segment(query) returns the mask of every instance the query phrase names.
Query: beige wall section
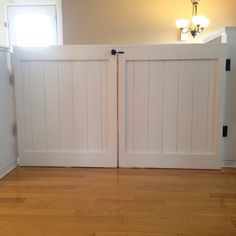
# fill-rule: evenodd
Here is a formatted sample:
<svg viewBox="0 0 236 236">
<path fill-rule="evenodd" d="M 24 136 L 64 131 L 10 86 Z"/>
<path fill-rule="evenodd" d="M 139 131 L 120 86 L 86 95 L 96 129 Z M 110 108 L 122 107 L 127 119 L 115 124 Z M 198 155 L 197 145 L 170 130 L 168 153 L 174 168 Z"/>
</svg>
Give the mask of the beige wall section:
<svg viewBox="0 0 236 236">
<path fill-rule="evenodd" d="M 178 38 L 178 32 L 175 26 L 175 20 L 179 18 L 191 18 L 191 0 L 99 0 L 62 0 L 62 11 L 64 44 L 134 44 L 157 43 L 176 43 Z M 226 26 L 236 26 L 236 17 L 235 13 L 236 5 L 236 0 L 200 0 L 199 7 L 199 14 L 207 15 L 211 21 L 210 27 L 202 34 L 202 38 Z M 35 3 L 41 1 L 50 2 L 50 0 L 0 0 L 0 44 L 5 44 L 3 15 L 4 11 L 4 5 L 7 1 L 11 3 L 18 2 L 26 2 Z"/>
<path fill-rule="evenodd" d="M 175 20 L 179 18 L 191 18 L 191 0 L 100 0 L 62 0 L 63 27 L 64 35 L 64 44 L 115 44 L 132 44 L 155 43 L 175 43 L 178 38 L 178 34 L 175 25 Z M 211 21 L 210 26 L 203 35 L 203 38 L 209 34 L 226 26 L 232 26 L 236 25 L 236 17 L 235 13 L 236 5 L 236 0 L 201 0 L 199 4 L 199 14 L 208 16 Z"/>
</svg>

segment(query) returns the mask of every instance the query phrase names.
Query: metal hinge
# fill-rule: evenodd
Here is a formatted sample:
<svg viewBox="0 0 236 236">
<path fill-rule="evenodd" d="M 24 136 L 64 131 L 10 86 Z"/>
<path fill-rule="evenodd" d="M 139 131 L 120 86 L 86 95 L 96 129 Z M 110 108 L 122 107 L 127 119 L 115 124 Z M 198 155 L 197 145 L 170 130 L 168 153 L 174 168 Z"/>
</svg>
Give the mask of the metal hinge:
<svg viewBox="0 0 236 236">
<path fill-rule="evenodd" d="M 226 59 L 225 71 L 230 71 L 231 69 L 231 59 Z"/>
<path fill-rule="evenodd" d="M 227 137 L 228 135 L 228 126 L 226 125 L 224 125 L 222 131 L 222 137 Z"/>
<path fill-rule="evenodd" d="M 16 136 L 17 134 L 17 124 L 15 124 L 12 126 L 12 130 L 13 136 Z"/>
<path fill-rule="evenodd" d="M 9 23 L 5 21 L 4 23 L 4 27 L 7 28 L 9 28 Z"/>
<path fill-rule="evenodd" d="M 15 78 L 13 73 L 10 73 L 10 75 L 9 79 L 10 85 L 14 85 L 15 81 Z"/>
</svg>

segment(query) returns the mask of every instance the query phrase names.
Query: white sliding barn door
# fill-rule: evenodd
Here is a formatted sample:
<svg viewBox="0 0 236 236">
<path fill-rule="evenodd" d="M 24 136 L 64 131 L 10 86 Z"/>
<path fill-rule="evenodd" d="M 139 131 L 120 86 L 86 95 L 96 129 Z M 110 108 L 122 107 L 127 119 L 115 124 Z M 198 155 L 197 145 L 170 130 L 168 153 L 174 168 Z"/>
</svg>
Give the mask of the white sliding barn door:
<svg viewBox="0 0 236 236">
<path fill-rule="evenodd" d="M 117 155 L 116 84 L 116 58 L 110 55 L 110 51 L 111 47 L 95 46 L 65 46 L 40 49 L 25 49 L 15 48 L 17 112 L 20 166 L 77 166 L 100 167 L 117 167 Z"/>
<path fill-rule="evenodd" d="M 127 47 L 120 49 L 126 53 L 120 56 L 120 65 L 119 126 L 120 130 L 119 147 L 119 167 L 126 167 L 194 168 L 219 168 L 221 124 L 220 109 L 220 71 L 222 71 L 222 61 L 220 57 L 224 55 L 224 50 L 213 46 L 179 45 L 175 46 L 171 45 L 161 45 L 159 46 L 147 46 Z"/>
<path fill-rule="evenodd" d="M 126 53 L 119 56 L 119 78 L 117 78 L 117 57 L 111 55 L 112 46 L 65 46 L 31 49 L 14 48 L 15 62 L 19 157 L 21 166 L 63 166 L 108 167 L 127 167 L 172 168 L 219 168 L 222 142 L 221 135 L 223 121 L 224 71 L 224 63 L 225 47 L 217 45 L 155 45 L 151 46 L 129 46 L 117 49 Z M 119 123 L 117 125 L 117 110 Z"/>
</svg>

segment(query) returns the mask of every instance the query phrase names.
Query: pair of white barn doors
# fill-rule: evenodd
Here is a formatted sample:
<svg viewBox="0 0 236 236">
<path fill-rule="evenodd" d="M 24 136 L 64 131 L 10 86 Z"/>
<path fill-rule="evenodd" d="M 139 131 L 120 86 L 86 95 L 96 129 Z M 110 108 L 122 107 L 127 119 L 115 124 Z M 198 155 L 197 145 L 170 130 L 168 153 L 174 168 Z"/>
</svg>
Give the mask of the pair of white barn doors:
<svg viewBox="0 0 236 236">
<path fill-rule="evenodd" d="M 14 48 L 16 87 L 17 117 L 18 132 L 19 162 L 21 166 L 119 167 L 182 168 L 219 168 L 220 148 L 220 85 L 221 57 L 224 53 L 224 49 L 211 45 L 158 45 L 154 46 L 130 46 L 117 48 L 125 53 L 118 56 L 111 55 L 112 46 L 64 46 L 34 49 Z"/>
</svg>

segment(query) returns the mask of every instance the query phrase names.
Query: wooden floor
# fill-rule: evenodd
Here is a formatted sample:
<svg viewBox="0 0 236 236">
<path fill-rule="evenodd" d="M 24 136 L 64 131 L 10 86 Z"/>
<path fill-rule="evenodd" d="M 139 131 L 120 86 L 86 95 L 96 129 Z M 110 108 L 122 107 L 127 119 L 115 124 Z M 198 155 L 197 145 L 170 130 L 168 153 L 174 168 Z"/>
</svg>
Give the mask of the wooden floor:
<svg viewBox="0 0 236 236">
<path fill-rule="evenodd" d="M 0 235 L 32 236 L 36 235 L 59 236 L 63 235 L 70 236 L 160 236 L 210 236 L 236 236 L 236 169 L 225 169 L 221 171 L 177 170 L 120 169 L 84 169 L 62 168 L 18 168 L 0 181 Z"/>
</svg>

